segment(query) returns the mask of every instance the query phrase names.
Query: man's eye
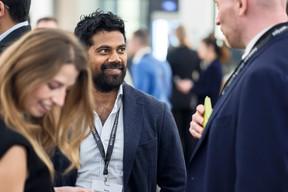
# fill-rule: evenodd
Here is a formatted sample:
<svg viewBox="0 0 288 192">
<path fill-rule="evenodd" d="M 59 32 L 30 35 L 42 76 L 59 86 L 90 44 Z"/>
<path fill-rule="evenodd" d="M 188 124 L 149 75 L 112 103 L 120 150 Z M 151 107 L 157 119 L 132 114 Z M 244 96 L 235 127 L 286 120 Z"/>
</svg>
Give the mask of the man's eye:
<svg viewBox="0 0 288 192">
<path fill-rule="evenodd" d="M 100 50 L 100 53 L 108 53 L 108 50 L 106 49 L 102 49 L 104 50 Z"/>
<path fill-rule="evenodd" d="M 120 53 L 121 52 L 125 52 L 126 48 L 124 46 L 123 48 L 119 48 Z"/>
</svg>

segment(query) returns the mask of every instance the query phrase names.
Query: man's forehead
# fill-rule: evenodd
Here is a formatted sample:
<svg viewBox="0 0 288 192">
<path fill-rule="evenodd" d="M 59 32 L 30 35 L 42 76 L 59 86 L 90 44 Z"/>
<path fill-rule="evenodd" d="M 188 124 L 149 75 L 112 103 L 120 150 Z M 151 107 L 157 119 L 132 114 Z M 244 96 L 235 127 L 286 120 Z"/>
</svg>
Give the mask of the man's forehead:
<svg viewBox="0 0 288 192">
<path fill-rule="evenodd" d="M 123 34 L 119 31 L 117 30 L 110 31 L 102 30 L 97 32 L 92 36 L 120 36 L 124 38 Z"/>
<path fill-rule="evenodd" d="M 94 45 L 98 44 L 97 45 L 101 44 L 101 45 L 105 44 L 107 46 L 113 46 L 117 45 L 119 46 L 124 44 L 124 45 L 126 44 L 125 41 L 124 37 L 122 33 L 118 31 L 101 31 L 93 35 L 92 40 Z"/>
<path fill-rule="evenodd" d="M 93 39 L 105 39 L 103 40 L 108 39 L 112 39 L 116 40 L 116 39 L 120 40 L 124 40 L 124 38 L 123 34 L 119 31 L 100 31 L 98 32 L 93 35 Z"/>
</svg>

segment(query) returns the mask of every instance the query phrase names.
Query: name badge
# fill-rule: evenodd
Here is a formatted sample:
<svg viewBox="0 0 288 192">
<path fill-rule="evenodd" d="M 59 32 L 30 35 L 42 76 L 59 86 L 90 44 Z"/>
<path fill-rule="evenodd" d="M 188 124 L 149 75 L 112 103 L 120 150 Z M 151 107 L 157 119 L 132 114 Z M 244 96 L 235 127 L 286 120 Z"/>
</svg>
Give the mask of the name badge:
<svg viewBox="0 0 288 192">
<path fill-rule="evenodd" d="M 121 185 L 110 183 L 106 182 L 105 184 L 103 181 L 102 179 L 102 181 L 98 180 L 93 180 L 92 183 L 92 189 L 96 192 L 122 192 L 123 186 Z"/>
</svg>

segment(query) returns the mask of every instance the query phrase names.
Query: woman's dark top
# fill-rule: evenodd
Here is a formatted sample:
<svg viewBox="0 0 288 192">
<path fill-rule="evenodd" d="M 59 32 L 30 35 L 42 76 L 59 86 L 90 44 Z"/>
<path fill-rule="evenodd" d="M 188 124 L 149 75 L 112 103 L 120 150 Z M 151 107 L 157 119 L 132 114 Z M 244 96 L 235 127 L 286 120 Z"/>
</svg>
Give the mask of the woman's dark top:
<svg viewBox="0 0 288 192">
<path fill-rule="evenodd" d="M 0 160 L 8 150 L 14 145 L 19 145 L 25 147 L 27 151 L 27 164 L 28 174 L 29 176 L 25 183 L 25 185 L 24 192 L 49 192 L 54 191 L 49 171 L 47 167 L 39 158 L 32 147 L 32 146 L 26 138 L 20 134 L 8 128 L 7 127 L 5 123 L 0 118 Z"/>
<path fill-rule="evenodd" d="M 222 66 L 219 60 L 217 59 L 210 64 L 206 70 L 204 70 L 200 73 L 200 77 L 198 81 L 196 81 L 190 92 L 193 93 L 197 94 L 198 98 L 198 104 L 203 104 L 206 96 L 210 96 L 212 105 L 213 107 L 216 103 L 218 99 L 220 92 L 222 81 Z"/>
<path fill-rule="evenodd" d="M 184 79 L 188 79 L 193 80 L 192 77 L 193 72 L 198 72 L 200 69 L 200 60 L 197 54 L 197 52 L 185 46 L 183 47 L 179 47 L 172 50 L 168 52 L 167 57 L 167 61 L 168 61 L 170 65 L 172 70 L 173 80 L 177 80 L 177 78 Z M 193 110 L 197 106 L 191 105 L 194 102 L 192 101 L 196 98 L 190 94 L 184 94 L 177 89 L 176 86 L 175 81 L 173 81 L 173 85 L 171 98 L 170 100 L 174 111 L 175 110 L 189 110 L 189 111 Z M 190 118 L 190 114 L 189 112 L 189 116 Z M 190 124 L 190 119 L 189 122 Z"/>
</svg>

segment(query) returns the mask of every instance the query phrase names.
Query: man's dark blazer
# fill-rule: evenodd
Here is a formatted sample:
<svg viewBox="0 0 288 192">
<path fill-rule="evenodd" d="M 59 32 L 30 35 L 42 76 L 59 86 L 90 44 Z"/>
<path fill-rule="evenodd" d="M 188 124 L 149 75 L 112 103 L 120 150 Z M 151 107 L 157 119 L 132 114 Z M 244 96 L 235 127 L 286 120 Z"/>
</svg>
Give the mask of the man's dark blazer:
<svg viewBox="0 0 288 192">
<path fill-rule="evenodd" d="M 31 26 L 29 25 L 27 26 L 23 26 L 13 31 L 4 38 L 0 43 L 0 54 L 8 47 L 14 42 L 20 38 L 20 37 L 26 33 L 31 30 Z"/>
<path fill-rule="evenodd" d="M 140 91 L 124 83 L 123 88 L 124 139 L 123 177 L 124 192 L 155 192 L 157 183 L 161 187 L 162 191 L 174 191 L 181 192 L 185 191 L 186 177 L 186 170 L 183 153 L 179 136 L 176 125 L 167 105 L 151 96 Z M 63 178 L 56 178 L 56 186 L 74 186 L 78 172 L 75 169 L 72 173 Z M 63 161 L 63 157 L 59 157 L 58 153 L 58 157 L 54 158 L 54 163 L 55 169 L 62 171 L 67 167 L 67 162 Z"/>
<path fill-rule="evenodd" d="M 275 37 L 258 50 L 248 61 L 247 65 L 243 69 L 227 90 L 224 95 L 220 97 L 215 107 L 202 136 L 198 143 L 187 167 L 187 192 L 273 192 L 288 192 L 288 55 L 287 51 L 288 39 L 287 31 Z"/>
</svg>

